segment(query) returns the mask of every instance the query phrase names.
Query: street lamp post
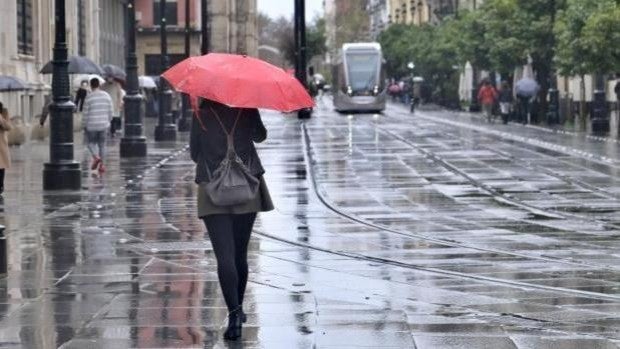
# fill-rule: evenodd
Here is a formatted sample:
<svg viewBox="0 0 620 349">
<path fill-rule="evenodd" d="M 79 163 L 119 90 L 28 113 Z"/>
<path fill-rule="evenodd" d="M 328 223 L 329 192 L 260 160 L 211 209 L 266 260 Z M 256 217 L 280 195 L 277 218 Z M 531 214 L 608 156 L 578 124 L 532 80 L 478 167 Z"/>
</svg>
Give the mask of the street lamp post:
<svg viewBox="0 0 620 349">
<path fill-rule="evenodd" d="M 305 88 L 307 88 L 307 76 L 306 69 L 307 71 L 306 60 L 306 39 L 305 16 L 305 0 L 295 0 L 294 7 L 294 26 L 295 58 L 295 73 L 296 77 Z M 303 109 L 298 112 L 298 119 L 306 119 L 311 117 L 311 109 Z"/>
<path fill-rule="evenodd" d="M 178 131 L 182 132 L 186 132 L 190 130 L 190 121 L 192 112 L 190 106 L 189 96 L 186 94 L 182 94 L 182 107 L 181 116 L 178 122 Z M 185 57 L 188 58 L 190 57 L 190 51 L 191 47 L 190 38 L 190 0 L 186 0 L 185 3 Z"/>
<path fill-rule="evenodd" d="M 171 111 L 172 92 L 166 80 L 162 77 L 160 77 L 160 91 L 158 124 L 155 129 L 155 141 L 174 141 L 176 138 L 176 126 L 173 122 L 173 119 Z M 167 51 L 166 14 L 166 0 L 160 0 L 159 4 L 160 18 L 161 57 L 161 67 L 162 73 L 169 68 L 169 59 Z"/>
<path fill-rule="evenodd" d="M 135 12 L 135 0 L 129 0 L 127 7 L 127 26 L 128 30 L 127 45 L 126 67 L 127 83 L 127 93 L 124 99 L 124 109 L 125 117 L 124 134 L 120 144 L 120 157 L 145 157 L 147 153 L 146 139 L 143 135 L 142 103 L 143 97 L 140 93 L 137 69 L 136 42 L 135 23 L 136 25 Z"/>
<path fill-rule="evenodd" d="M 43 177 L 43 190 L 79 190 L 81 186 L 81 172 L 79 163 L 74 161 L 73 124 L 73 115 L 74 105 L 71 100 L 67 58 L 68 58 L 66 39 L 65 0 L 55 0 L 55 43 L 53 51 L 53 69 L 52 84 L 53 102 L 50 106 L 50 161 L 44 164 Z"/>
</svg>

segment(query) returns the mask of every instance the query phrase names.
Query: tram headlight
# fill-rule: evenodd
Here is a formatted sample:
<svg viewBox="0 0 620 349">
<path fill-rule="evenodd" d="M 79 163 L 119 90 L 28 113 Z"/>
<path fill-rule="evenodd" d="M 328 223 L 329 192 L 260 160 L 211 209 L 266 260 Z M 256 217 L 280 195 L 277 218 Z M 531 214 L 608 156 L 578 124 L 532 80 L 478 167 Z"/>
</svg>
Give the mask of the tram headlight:
<svg viewBox="0 0 620 349">
<path fill-rule="evenodd" d="M 347 93 L 350 97 L 353 93 L 353 91 L 351 87 L 351 86 L 347 86 Z"/>
<path fill-rule="evenodd" d="M 378 95 L 379 91 L 379 86 L 375 85 L 373 90 L 373 94 L 376 95 Z"/>
</svg>

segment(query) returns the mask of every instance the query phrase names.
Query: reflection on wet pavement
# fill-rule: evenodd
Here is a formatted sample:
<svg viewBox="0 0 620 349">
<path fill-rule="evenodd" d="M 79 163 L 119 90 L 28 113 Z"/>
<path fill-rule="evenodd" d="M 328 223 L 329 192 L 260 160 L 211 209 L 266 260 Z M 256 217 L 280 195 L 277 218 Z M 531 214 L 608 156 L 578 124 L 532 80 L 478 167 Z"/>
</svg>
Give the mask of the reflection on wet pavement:
<svg viewBox="0 0 620 349">
<path fill-rule="evenodd" d="M 620 279 L 618 246 L 618 147 L 584 137 L 510 125 L 486 125 L 459 113 L 424 111 L 412 116 L 393 106 L 379 119 L 361 113 L 350 119 L 322 108 L 306 123 L 268 111 L 263 115 L 271 137 L 259 147 L 276 210 L 259 216 L 250 247 L 250 283 L 244 309 L 248 316 L 242 342 L 227 345 L 220 339 L 227 315 L 219 288 L 213 252 L 200 221 L 196 219 L 193 168 L 182 139 L 175 144 L 150 144 L 147 160 L 120 160 L 112 150 L 107 173 L 103 179 L 90 177 L 85 170 L 82 192 L 41 194 L 40 167 L 47 155 L 46 144 L 35 143 L 13 150 L 17 165 L 9 171 L 1 224 L 8 225 L 9 273 L 0 282 L 0 347 L 13 348 L 361 348 L 620 348 Z"/>
</svg>

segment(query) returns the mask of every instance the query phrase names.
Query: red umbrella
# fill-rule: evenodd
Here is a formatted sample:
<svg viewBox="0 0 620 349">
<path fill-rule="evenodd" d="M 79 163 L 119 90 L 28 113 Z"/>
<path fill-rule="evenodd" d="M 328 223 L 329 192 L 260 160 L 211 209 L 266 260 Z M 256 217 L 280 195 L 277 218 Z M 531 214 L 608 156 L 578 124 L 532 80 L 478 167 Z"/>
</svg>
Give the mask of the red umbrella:
<svg viewBox="0 0 620 349">
<path fill-rule="evenodd" d="M 307 108 L 311 108 L 315 103 L 300 82 L 280 68 L 255 58 L 239 55 L 211 53 L 203 56 L 191 57 L 186 59 L 167 70 L 162 75 L 176 90 L 187 94 L 193 97 L 201 97 L 222 103 L 231 107 L 248 108 L 260 108 L 271 109 L 286 112 Z"/>
</svg>

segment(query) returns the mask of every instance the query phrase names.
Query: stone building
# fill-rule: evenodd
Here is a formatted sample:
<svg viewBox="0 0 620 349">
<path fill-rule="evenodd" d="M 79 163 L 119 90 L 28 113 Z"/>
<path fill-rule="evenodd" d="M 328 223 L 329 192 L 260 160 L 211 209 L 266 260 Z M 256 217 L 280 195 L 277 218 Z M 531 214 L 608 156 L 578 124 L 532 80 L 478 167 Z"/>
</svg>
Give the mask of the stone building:
<svg viewBox="0 0 620 349">
<path fill-rule="evenodd" d="M 367 10 L 369 14 L 369 18 L 370 22 L 369 24 L 370 36 L 373 40 L 376 40 L 379 34 L 389 25 L 390 19 L 390 0 L 369 0 Z"/>
<path fill-rule="evenodd" d="M 51 60 L 55 34 L 54 11 L 54 2 L 50 0 L 1 0 L 0 5 L 0 12 L 4 15 L 0 25 L 0 74 L 14 76 L 26 82 L 30 89 L 26 91 L 8 92 L 0 93 L 0 99 L 9 110 L 10 114 L 22 116 L 26 122 L 31 122 L 32 118 L 41 112 L 45 95 L 50 94 L 51 76 L 39 74 L 40 69 Z M 120 58 L 124 57 L 124 38 L 122 22 L 123 0 L 67 0 L 66 11 L 67 41 L 69 55 L 80 55 L 88 57 L 98 63 L 114 63 L 122 66 L 123 62 Z M 105 18 L 115 18 L 114 22 L 108 22 Z"/>
<path fill-rule="evenodd" d="M 208 0 L 208 10 L 210 52 L 224 52 L 246 54 L 258 57 L 257 0 Z M 136 8 L 138 20 L 137 51 L 139 70 L 139 75 L 159 75 L 161 71 L 160 62 L 159 0 L 136 0 Z M 167 0 L 166 6 L 167 40 L 170 63 L 172 65 L 185 58 L 184 50 L 185 10 L 186 0 Z M 191 55 L 199 55 L 201 46 L 201 0 L 189 0 L 190 11 Z"/>
<path fill-rule="evenodd" d="M 39 71 L 45 63 L 52 59 L 52 49 L 54 45 L 54 2 L 49 0 L 1 0 L 0 5 L 0 12 L 4 15 L 0 25 L 0 74 L 14 76 L 26 82 L 30 89 L 25 91 L 7 92 L 0 93 L 0 99 L 8 109 L 10 114 L 22 116 L 26 122 L 30 122 L 34 115 L 39 114 L 43 105 L 44 96 L 50 93 L 51 75 L 40 75 Z M 99 62 L 99 43 L 98 16 L 105 12 L 99 11 L 98 0 L 67 0 L 67 43 L 70 55 L 82 54 Z"/>
</svg>

